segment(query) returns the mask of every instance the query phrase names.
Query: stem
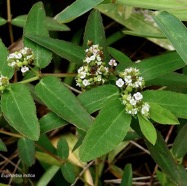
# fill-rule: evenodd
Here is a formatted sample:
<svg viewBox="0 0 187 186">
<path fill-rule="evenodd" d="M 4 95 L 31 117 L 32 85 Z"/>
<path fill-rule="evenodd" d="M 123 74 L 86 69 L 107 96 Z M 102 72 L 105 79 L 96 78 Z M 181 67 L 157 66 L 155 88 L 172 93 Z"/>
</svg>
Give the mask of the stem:
<svg viewBox="0 0 187 186">
<path fill-rule="evenodd" d="M 18 82 L 19 83 L 29 83 L 34 81 L 39 80 L 40 77 L 38 76 L 36 76 L 31 78 Z"/>
<path fill-rule="evenodd" d="M 4 134 L 18 138 L 22 138 L 24 136 L 17 134 L 13 133 L 2 130 L 0 130 L 0 133 Z"/>
<path fill-rule="evenodd" d="M 52 154 L 52 153 L 41 146 L 39 144 L 35 143 L 35 146 L 38 147 L 38 148 L 52 157 L 62 164 L 66 163 L 67 162 L 54 154 Z"/>
<path fill-rule="evenodd" d="M 9 32 L 11 45 L 14 41 L 13 32 L 11 21 L 12 17 L 11 12 L 10 0 L 7 0 L 7 17 Z"/>
<path fill-rule="evenodd" d="M 63 77 L 74 77 L 78 74 L 74 73 L 55 73 L 57 74 L 51 73 L 43 73 L 39 76 L 43 77 L 48 76 Z"/>
<path fill-rule="evenodd" d="M 98 160 L 98 159 L 94 161 L 96 161 L 95 166 L 95 186 L 98 186 L 99 182 L 99 167 Z"/>
</svg>

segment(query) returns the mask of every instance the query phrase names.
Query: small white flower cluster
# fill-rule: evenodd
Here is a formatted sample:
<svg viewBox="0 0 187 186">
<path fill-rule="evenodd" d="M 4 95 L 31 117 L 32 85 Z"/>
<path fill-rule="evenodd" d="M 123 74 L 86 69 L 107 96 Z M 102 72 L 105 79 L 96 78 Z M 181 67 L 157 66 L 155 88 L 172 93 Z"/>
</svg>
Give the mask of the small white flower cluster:
<svg viewBox="0 0 187 186">
<path fill-rule="evenodd" d="M 0 75 L 0 91 L 3 92 L 8 85 L 9 83 L 9 79 L 6 77 L 2 75 Z"/>
<path fill-rule="evenodd" d="M 140 76 L 140 73 L 138 69 L 130 67 L 131 68 L 126 68 L 124 71 L 119 73 L 119 77 L 117 81 L 116 80 L 116 85 L 120 88 L 122 92 L 121 95 L 122 103 L 126 106 L 125 108 L 127 113 L 130 114 L 134 116 L 135 115 L 139 112 L 146 117 L 149 117 L 149 113 L 150 107 L 148 103 L 143 102 L 143 96 L 140 91 L 142 90 L 145 84 L 143 77 Z"/>
<path fill-rule="evenodd" d="M 88 89 L 94 86 L 102 85 L 103 84 L 107 81 L 109 74 L 109 69 L 110 68 L 106 67 L 103 57 L 104 59 L 103 51 L 101 47 L 98 46 L 100 45 L 92 45 L 87 49 L 85 50 L 86 54 L 86 55 L 83 61 L 83 66 L 81 66 L 78 70 L 78 74 L 76 78 L 76 85 L 80 87 L 84 90 L 84 89 Z"/>
<path fill-rule="evenodd" d="M 123 71 L 125 72 L 120 72 L 119 75 L 120 78 L 116 81 L 116 85 L 121 88 L 121 86 L 122 88 L 124 84 L 128 90 L 132 90 L 133 88 L 138 89 L 142 89 L 144 86 L 145 85 L 143 77 L 139 76 L 140 74 L 139 70 L 135 68 L 129 67 L 131 68 L 127 68 Z"/>
<path fill-rule="evenodd" d="M 34 59 L 34 54 L 32 50 L 29 48 L 25 47 L 19 51 L 17 51 L 13 53 L 10 54 L 7 59 L 8 63 L 9 66 L 17 70 L 19 70 L 20 69 L 23 74 L 27 72 L 28 70 L 29 72 L 29 68 L 28 66 L 33 63 Z"/>
</svg>

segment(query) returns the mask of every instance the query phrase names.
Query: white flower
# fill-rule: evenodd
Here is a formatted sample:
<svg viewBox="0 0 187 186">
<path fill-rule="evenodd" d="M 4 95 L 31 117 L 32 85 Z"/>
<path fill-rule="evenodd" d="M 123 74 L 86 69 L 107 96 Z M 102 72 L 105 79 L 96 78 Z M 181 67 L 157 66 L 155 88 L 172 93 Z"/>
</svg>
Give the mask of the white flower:
<svg viewBox="0 0 187 186">
<path fill-rule="evenodd" d="M 102 65 L 102 61 L 97 61 L 97 63 L 96 61 L 97 65 Z"/>
<path fill-rule="evenodd" d="M 131 114 L 134 115 L 136 115 L 138 111 L 138 110 L 139 109 L 135 108 L 131 110 Z"/>
<path fill-rule="evenodd" d="M 80 78 L 83 79 L 86 77 L 86 72 L 80 72 L 79 75 L 80 73 Z"/>
<path fill-rule="evenodd" d="M 116 81 L 116 85 L 121 88 L 124 84 L 124 81 L 120 78 Z"/>
<path fill-rule="evenodd" d="M 82 66 L 78 69 L 78 73 L 80 73 L 84 70 L 83 66 Z"/>
<path fill-rule="evenodd" d="M 8 66 L 12 67 L 16 66 L 16 62 L 14 60 L 13 62 L 8 64 Z"/>
<path fill-rule="evenodd" d="M 85 62 L 90 63 L 91 60 L 90 57 L 86 57 Z"/>
<path fill-rule="evenodd" d="M 11 53 L 8 57 L 8 59 L 16 58 L 16 54 L 15 53 Z"/>
<path fill-rule="evenodd" d="M 26 58 L 27 60 L 32 58 L 34 56 L 32 55 L 28 55 Z"/>
<path fill-rule="evenodd" d="M 101 75 L 98 75 L 97 77 L 97 81 L 101 81 L 102 79 Z"/>
<path fill-rule="evenodd" d="M 30 70 L 29 69 L 27 66 L 23 66 L 21 69 L 21 72 L 24 73 Z"/>
<path fill-rule="evenodd" d="M 98 54 L 96 58 L 98 60 L 96 61 L 101 61 L 101 58 Z"/>
<path fill-rule="evenodd" d="M 148 103 L 145 103 L 142 105 L 141 112 L 143 115 L 148 115 L 150 109 L 150 105 Z"/>
<path fill-rule="evenodd" d="M 131 66 L 130 68 L 126 68 L 125 71 L 125 72 L 129 73 L 133 71 L 133 68 Z"/>
<path fill-rule="evenodd" d="M 91 55 L 93 56 L 90 56 L 90 60 L 92 61 L 95 60 L 96 56 L 95 55 Z"/>
<path fill-rule="evenodd" d="M 112 59 L 111 59 L 108 64 L 111 66 L 117 66 L 117 64 L 116 60 Z"/>
<path fill-rule="evenodd" d="M 124 79 L 127 84 L 131 83 L 132 81 L 131 76 L 126 76 Z"/>
<path fill-rule="evenodd" d="M 25 47 L 19 51 L 23 54 L 26 54 L 28 52 L 26 51 L 30 49 L 26 47 Z"/>
<path fill-rule="evenodd" d="M 136 105 L 136 100 L 132 98 L 131 100 L 130 98 L 130 104 L 134 106 Z"/>
<path fill-rule="evenodd" d="M 138 100 L 142 100 L 143 96 L 140 92 L 137 92 L 132 96 L 136 99 L 134 100 L 140 101 Z"/>
<path fill-rule="evenodd" d="M 76 83 L 76 87 L 77 86 L 81 87 L 80 83 Z"/>
<path fill-rule="evenodd" d="M 17 60 L 18 59 L 22 58 L 22 54 L 21 53 L 17 53 L 16 56 Z"/>
<path fill-rule="evenodd" d="M 86 86 L 90 85 L 90 82 L 86 79 L 85 78 L 82 82 L 84 86 Z"/>
</svg>

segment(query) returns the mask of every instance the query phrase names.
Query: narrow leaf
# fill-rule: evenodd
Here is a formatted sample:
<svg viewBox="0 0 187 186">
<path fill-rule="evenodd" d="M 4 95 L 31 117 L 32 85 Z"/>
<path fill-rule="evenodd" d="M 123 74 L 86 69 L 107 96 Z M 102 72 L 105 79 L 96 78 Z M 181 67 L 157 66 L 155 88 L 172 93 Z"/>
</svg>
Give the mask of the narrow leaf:
<svg viewBox="0 0 187 186">
<path fill-rule="evenodd" d="M 57 154 L 61 159 L 66 160 L 68 158 L 69 154 L 69 149 L 67 141 L 62 137 L 61 137 L 58 142 L 57 147 Z"/>
<path fill-rule="evenodd" d="M 32 166 L 35 162 L 35 145 L 33 141 L 25 138 L 22 138 L 18 140 L 18 153 L 21 160 L 28 166 Z"/>
<path fill-rule="evenodd" d="M 66 162 L 63 166 L 62 164 L 61 171 L 64 177 L 69 183 L 73 183 L 75 180 L 75 173 L 73 167 L 73 166 L 70 162 Z"/>
<path fill-rule="evenodd" d="M 59 161 L 50 155 L 49 154 L 37 151 L 36 150 L 35 156 L 37 160 L 41 162 L 46 164 L 51 165 L 59 166 L 59 168 L 62 164 L 63 163 Z"/>
<path fill-rule="evenodd" d="M 156 122 L 160 123 L 161 124 L 179 124 L 179 122 L 177 118 L 169 111 L 166 109 L 165 109 L 159 105 L 154 103 L 149 103 L 151 108 L 150 111 L 150 115 L 151 119 L 152 119 Z"/>
<path fill-rule="evenodd" d="M 1 26 L 7 23 L 7 20 L 1 17 L 0 18 L 0 26 Z"/>
<path fill-rule="evenodd" d="M 126 114 L 124 106 L 120 103 L 119 97 L 108 102 L 102 109 L 99 114 L 96 118 L 95 122 L 92 124 L 87 133 L 80 148 L 80 156 L 81 160 L 86 161 L 90 161 L 88 160 L 94 159 L 107 153 L 110 151 L 122 141 L 126 135 L 129 129 L 131 121 L 131 116 L 127 114 Z"/>
<path fill-rule="evenodd" d="M 78 65 L 82 65 L 83 58 L 85 57 L 85 53 L 82 47 L 79 46 L 75 44 L 65 41 L 51 38 L 34 34 L 27 34 L 26 37 L 44 47 L 50 50 L 55 53 L 61 57 L 66 59 L 77 64 Z"/>
<path fill-rule="evenodd" d="M 141 74 L 147 82 L 148 79 L 149 80 L 150 80 L 165 74 L 169 72 L 171 72 L 181 68 L 185 66 L 185 64 L 178 54 L 175 52 L 172 52 L 164 54 L 158 56 L 146 59 L 141 61 L 142 62 L 135 65 L 138 69 L 140 69 Z"/>
<path fill-rule="evenodd" d="M 167 146 L 167 145 L 159 132 L 157 132 L 157 141 L 155 145 L 150 144 L 152 143 L 146 142 L 146 146 L 147 145 L 149 152 L 150 150 L 151 155 L 154 160 L 162 170 L 175 184 L 179 184 L 179 186 L 181 181 L 180 178 L 180 174 L 177 168 L 177 166 L 176 162 L 173 158 L 171 153 Z"/>
<path fill-rule="evenodd" d="M 103 46 L 104 55 L 106 59 L 105 60 L 107 59 L 106 42 L 105 32 L 104 27 L 102 22 L 102 18 L 99 11 L 97 10 L 92 10 L 92 11 L 89 16 L 86 24 L 84 36 L 84 47 L 85 49 L 88 48 L 87 42 L 92 40 L 93 44 L 99 44 L 102 48 Z"/>
<path fill-rule="evenodd" d="M 60 167 L 54 165 L 50 167 L 46 170 L 37 183 L 36 186 L 44 186 L 48 185 L 53 178 L 60 168 Z"/>
<path fill-rule="evenodd" d="M 142 115 L 138 114 L 138 117 L 140 128 L 142 132 L 145 137 L 150 143 L 154 145 L 155 144 L 157 139 L 157 135 L 156 130 L 153 125 L 149 120 L 144 118 Z"/>
<path fill-rule="evenodd" d="M 141 33 L 159 35 L 163 34 L 164 37 L 164 35 L 160 29 L 155 27 L 155 23 L 154 20 L 149 21 L 145 21 L 147 20 L 147 16 L 151 18 L 151 11 L 147 11 L 145 12 L 141 10 L 133 11 L 134 12 L 129 15 L 128 14 L 128 10 L 127 6 L 120 5 L 113 3 L 109 3 L 111 4 L 101 4 L 96 7 L 98 10 L 112 19 L 121 24 L 126 28 L 133 31 L 137 33 Z M 147 39 L 161 47 L 165 48 L 169 50 L 173 49 L 173 48 L 170 42 L 165 38 L 166 39 L 154 38 L 146 37 L 146 39 Z"/>
<path fill-rule="evenodd" d="M 91 117 L 76 98 L 72 92 L 62 83 L 60 81 L 58 78 L 50 76 L 46 77 L 45 77 L 36 85 L 35 89 L 37 94 L 42 101 L 54 112 L 59 116 L 71 123 L 84 130 L 88 129 L 92 122 L 92 118 Z"/>
<path fill-rule="evenodd" d="M 187 30 L 185 25 L 177 18 L 173 15 L 165 11 L 162 11 L 158 13 L 154 18 L 156 22 L 160 28 L 173 45 L 174 46 L 176 50 L 187 65 L 187 58 L 186 54 L 187 46 Z"/>
<path fill-rule="evenodd" d="M 120 186 L 132 186 L 132 165 L 131 164 L 127 164 L 125 167 L 122 179 Z"/>
<path fill-rule="evenodd" d="M 42 134 L 50 131 L 61 127 L 66 125 L 67 123 L 68 122 L 64 120 L 58 116 L 54 113 L 52 112 L 50 112 L 44 116 L 39 120 L 41 131 Z"/>
<path fill-rule="evenodd" d="M 103 85 L 89 90 L 80 94 L 79 93 L 78 99 L 81 103 L 86 109 L 89 113 L 92 113 L 102 108 L 102 107 L 105 103 L 107 101 L 115 97 L 119 97 L 119 90 L 116 86 L 110 85 Z"/>
<path fill-rule="evenodd" d="M 143 93 L 144 99 L 146 102 L 155 103 L 167 109 L 173 113 L 176 117 L 181 118 L 187 118 L 187 95 L 185 94 L 168 91 L 154 90 L 148 90 L 144 92 Z"/>
<path fill-rule="evenodd" d="M 187 147 L 186 143 L 187 137 L 187 125 L 185 124 L 180 130 L 175 139 L 173 144 L 172 151 L 175 157 L 179 158 L 183 158 L 186 155 L 187 151 Z"/>
<path fill-rule="evenodd" d="M 6 146 L 0 138 L 0 151 L 2 151 L 6 152 L 7 150 Z"/>
<path fill-rule="evenodd" d="M 158 77 L 154 79 L 149 80 L 151 81 L 146 81 L 146 85 L 153 85 L 166 86 L 177 87 L 186 88 L 187 86 L 187 75 L 185 75 L 180 73 L 174 72 L 170 72 L 172 73 L 168 73 L 164 75 Z"/>
<path fill-rule="evenodd" d="M 40 134 L 39 123 L 36 114 L 36 110 L 34 102 L 29 91 L 25 85 L 21 84 L 12 84 L 9 89 L 2 94 L 1 102 L 2 104 L 2 111 L 6 120 L 7 120 L 9 124 L 13 127 L 20 133 L 26 137 L 32 140 L 38 140 Z"/>
<path fill-rule="evenodd" d="M 1 55 L 0 62 L 0 75 L 7 76 L 5 77 L 11 78 L 13 76 L 14 72 L 13 68 L 9 67 L 8 64 L 7 60 L 8 52 L 7 48 L 6 48 L 1 39 L 0 40 L 0 57 Z"/>
<path fill-rule="evenodd" d="M 53 31 L 69 31 L 70 29 L 67 25 L 63 24 L 59 24 L 57 21 L 50 17 L 46 17 L 46 21 L 48 30 Z M 27 19 L 27 15 L 20 15 L 11 20 L 11 24 L 19 27 L 24 27 Z"/>
<path fill-rule="evenodd" d="M 46 22 L 46 17 L 42 2 L 38 2 L 32 7 L 28 15 L 26 24 L 24 28 L 24 42 L 25 46 L 29 47 L 30 49 L 31 47 L 34 52 L 35 57 L 34 64 L 39 68 L 43 68 L 47 66 L 51 61 L 52 57 L 52 53 L 48 50 L 31 41 L 25 37 L 25 35 L 30 34 L 38 34 L 42 36 L 49 36 L 47 27 Z"/>
<path fill-rule="evenodd" d="M 158 1 L 152 0 L 148 0 L 150 1 L 144 0 L 140 0 L 142 1 L 136 0 L 116 0 L 114 1 L 118 4 L 129 6 L 144 8 L 151 9 L 155 9 L 157 10 L 162 9 L 160 10 L 165 9 L 176 9 L 177 6 L 179 9 L 179 10 L 183 7 L 185 7 L 186 3 L 185 5 L 184 1 L 171 0 L 167 1 L 169 0 L 156 0 Z"/>
<path fill-rule="evenodd" d="M 55 16 L 55 18 L 58 22 L 62 23 L 66 23 L 71 21 L 76 18 L 82 15 L 90 10 L 96 6 L 104 0 L 96 0 L 92 1 L 84 0 L 77 0 L 61 12 Z"/>
</svg>

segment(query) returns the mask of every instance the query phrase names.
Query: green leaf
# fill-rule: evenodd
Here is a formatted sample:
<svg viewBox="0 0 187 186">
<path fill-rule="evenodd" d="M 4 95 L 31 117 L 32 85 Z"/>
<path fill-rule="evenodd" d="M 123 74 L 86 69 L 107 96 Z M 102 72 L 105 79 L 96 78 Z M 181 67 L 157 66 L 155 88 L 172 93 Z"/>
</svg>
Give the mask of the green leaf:
<svg viewBox="0 0 187 186">
<path fill-rule="evenodd" d="M 131 116 L 127 114 L 126 115 L 125 108 L 121 103 L 118 97 L 106 103 L 87 132 L 87 133 L 80 148 L 80 159 L 83 161 L 88 161 L 92 159 L 94 159 L 107 153 L 112 150 L 115 147 L 123 140 L 127 133 L 129 129 L 131 121 Z"/>
<path fill-rule="evenodd" d="M 6 152 L 7 150 L 6 146 L 0 138 L 0 151 L 2 151 Z"/>
<path fill-rule="evenodd" d="M 46 17 L 47 25 L 48 30 L 53 31 L 69 31 L 70 29 L 67 25 L 63 24 L 59 24 L 57 21 L 50 17 Z M 27 19 L 27 15 L 20 15 L 18 16 L 11 20 L 13 21 L 11 21 L 12 25 L 14 25 L 20 27 L 24 27 Z"/>
<path fill-rule="evenodd" d="M 82 106 L 71 91 L 57 78 L 56 77 L 48 76 L 49 77 L 45 77 L 36 85 L 35 89 L 37 94 L 42 101 L 54 112 L 59 116 L 66 120 L 67 121 L 75 125 L 79 128 L 85 130 L 89 128 L 92 123 L 92 119 L 90 115 L 88 113 Z"/>
<path fill-rule="evenodd" d="M 55 16 L 55 18 L 58 22 L 62 23 L 66 23 L 72 21 L 74 19 L 75 19 L 80 16 L 87 12 L 96 6 L 104 0 L 96 0 L 92 1 L 84 0 L 77 0 L 61 12 Z"/>
<path fill-rule="evenodd" d="M 67 25 L 60 23 L 62 24 L 59 23 L 54 19 L 50 17 L 48 17 L 46 18 L 48 30 L 53 31 L 70 31 L 70 29 Z"/>
<path fill-rule="evenodd" d="M 57 147 L 57 154 L 61 159 L 66 160 L 68 158 L 69 154 L 69 147 L 67 141 L 62 137 L 61 137 L 58 142 Z"/>
<path fill-rule="evenodd" d="M 49 112 L 49 113 L 45 115 L 39 120 L 41 131 L 42 134 L 50 131 L 61 127 L 66 125 L 67 123 L 68 122 L 64 120 L 58 116 L 54 113 L 53 112 Z"/>
<path fill-rule="evenodd" d="M 173 113 L 176 117 L 181 118 L 187 118 L 187 95 L 185 94 L 168 91 L 154 90 L 148 90 L 144 92 L 143 91 L 144 101 L 151 103 L 155 103 L 167 109 Z"/>
<path fill-rule="evenodd" d="M 37 160 L 43 163 L 51 165 L 59 166 L 59 168 L 62 164 L 63 163 L 59 161 L 50 155 L 49 154 L 37 151 L 36 150 L 35 156 Z"/>
<path fill-rule="evenodd" d="M 165 109 L 159 105 L 154 103 L 149 103 L 150 107 L 150 118 L 156 122 L 157 122 L 161 124 L 179 124 L 179 122 L 177 118 L 169 111 L 166 109 Z"/>
<path fill-rule="evenodd" d="M 11 78 L 13 76 L 14 72 L 13 68 L 9 67 L 8 64 L 7 60 L 8 52 L 7 48 L 6 48 L 1 39 L 0 40 L 0 57 L 1 55 L 0 62 L 0 75 L 7 76 L 5 77 Z"/>
<path fill-rule="evenodd" d="M 0 26 L 1 26 L 7 23 L 7 20 L 1 17 L 0 18 Z"/>
<path fill-rule="evenodd" d="M 187 151 L 187 147 L 186 143 L 187 137 L 187 125 L 185 124 L 180 130 L 175 139 L 172 147 L 172 151 L 175 157 L 179 158 L 183 158 L 186 155 Z"/>
<path fill-rule="evenodd" d="M 40 178 L 36 185 L 37 186 L 45 186 L 49 184 L 52 179 L 58 171 L 60 168 L 60 167 L 54 165 L 50 167 L 49 167 Z"/>
<path fill-rule="evenodd" d="M 147 21 L 147 16 L 151 18 L 152 14 L 151 15 L 151 11 L 146 11 L 146 13 L 140 10 L 141 11 L 132 11 L 134 12 L 129 15 L 129 11 L 127 7 L 128 6 L 119 5 L 112 3 L 108 4 L 101 4 L 96 7 L 98 10 L 112 19 L 121 24 L 126 28 L 134 32 L 135 33 L 143 33 L 148 36 L 151 34 L 151 35 L 155 35 L 157 37 L 163 35 L 164 37 L 164 35 L 161 30 L 153 25 L 156 23 L 153 21 Z M 160 46 L 169 50 L 171 50 L 171 48 L 173 48 L 170 42 L 165 38 L 166 39 L 154 38 L 147 37 L 145 38 L 156 44 Z"/>
<path fill-rule="evenodd" d="M 149 33 L 141 31 L 137 32 L 137 31 L 124 30 L 123 33 L 129 35 L 141 37 L 154 38 L 158 38 L 163 39 L 166 38 L 162 35 L 164 34 L 158 33 L 151 33 L 147 32 Z"/>
<path fill-rule="evenodd" d="M 90 41 L 94 42 L 92 43 L 94 44 L 98 44 L 102 47 L 103 47 L 104 54 L 105 58 L 108 58 L 106 48 L 106 40 L 104 27 L 102 22 L 102 18 L 100 12 L 97 10 L 92 10 L 92 11 L 89 16 L 86 24 L 84 36 L 84 43 L 83 45 L 85 49 L 88 48 L 87 42 Z"/>
<path fill-rule="evenodd" d="M 163 11 L 162 11 L 157 14 L 156 14 L 154 18 L 156 22 L 160 28 L 173 45 L 174 46 L 176 50 L 187 65 L 187 58 L 186 54 L 187 46 L 187 30 L 185 25 L 177 18 L 173 15 L 167 12 Z"/>
<path fill-rule="evenodd" d="M 44 47 L 50 50 L 55 53 L 61 57 L 66 59 L 77 64 L 78 65 L 82 65 L 83 61 L 84 56 L 85 58 L 85 53 L 82 47 L 79 46 L 75 44 L 65 41 L 51 38 L 38 35 L 32 34 L 27 34 L 26 37 Z"/>
<path fill-rule="evenodd" d="M 18 140 L 18 153 L 21 160 L 28 166 L 32 166 L 35 162 L 35 145 L 33 141 L 29 139 L 23 138 L 22 138 Z"/>
<path fill-rule="evenodd" d="M 122 179 L 120 186 L 132 186 L 132 165 L 131 164 L 127 164 L 125 167 Z"/>
<path fill-rule="evenodd" d="M 156 0 L 158 1 L 152 0 L 148 0 L 150 1 L 144 0 L 140 0 L 142 1 L 136 0 L 115 0 L 116 3 L 126 7 L 126 6 L 137 7 L 145 9 L 160 10 L 165 10 L 178 17 L 180 20 L 185 21 L 187 20 L 187 15 L 186 5 L 185 1 L 169 0 Z"/>
<path fill-rule="evenodd" d="M 26 23 L 24 29 L 24 45 L 30 48 L 32 48 L 33 51 L 35 56 L 34 64 L 39 68 L 43 68 L 47 66 L 51 61 L 52 57 L 52 53 L 48 50 L 47 49 L 42 47 L 34 42 L 31 41 L 25 37 L 26 35 L 31 34 L 29 35 L 38 34 L 42 36 L 49 36 L 46 21 L 46 17 L 42 2 L 38 2 L 32 7 L 28 15 Z"/>
<path fill-rule="evenodd" d="M 69 183 L 73 183 L 75 180 L 75 173 L 73 167 L 73 166 L 70 162 L 66 162 L 63 166 L 62 164 L 61 171 L 64 177 Z"/>
<path fill-rule="evenodd" d="M 169 72 L 171 72 L 181 68 L 185 66 L 184 62 L 176 52 L 172 52 L 164 54 L 158 56 L 143 60 L 139 63 L 134 65 L 140 70 L 142 76 L 144 77 L 145 81 L 150 80 L 165 74 Z"/>
<path fill-rule="evenodd" d="M 157 135 L 156 130 L 152 123 L 146 118 L 145 119 L 142 115 L 138 114 L 138 117 L 140 128 L 142 132 L 145 137 L 150 143 L 154 145 L 155 144 L 157 139 Z"/>
<path fill-rule="evenodd" d="M 126 36 L 121 32 L 123 31 L 120 30 L 118 31 L 117 31 L 106 38 L 106 40 L 107 46 L 111 45 L 120 40 L 124 37 Z"/>
<path fill-rule="evenodd" d="M 167 145 L 159 132 L 157 132 L 157 141 L 155 145 L 150 144 L 152 143 L 146 142 L 146 146 L 147 145 L 149 152 L 150 150 L 151 155 L 154 160 L 159 166 L 162 170 L 175 184 L 179 184 L 180 186 L 181 182 L 180 173 L 177 167 L 176 161 L 174 160 L 170 151 L 167 146 Z"/>
<path fill-rule="evenodd" d="M 176 186 L 176 184 L 174 184 L 174 183 L 170 181 L 171 180 L 167 178 L 169 177 L 165 176 L 167 175 L 162 172 L 157 170 L 156 172 L 157 178 L 161 186 Z"/>
<path fill-rule="evenodd" d="M 40 133 L 39 123 L 36 115 L 36 111 L 35 104 L 27 87 L 22 84 L 11 84 L 9 90 L 5 91 L 2 95 L 1 101 L 2 107 L 2 111 L 6 120 L 7 120 L 9 124 L 13 127 L 20 133 L 26 137 L 30 139 L 35 141 L 38 140 Z"/>
<path fill-rule="evenodd" d="M 116 86 L 110 85 L 103 85 L 89 90 L 80 94 L 79 93 L 78 99 L 81 103 L 86 109 L 89 113 L 92 113 L 102 108 L 102 107 L 106 102 L 107 101 L 113 98 L 118 97 L 119 97 L 119 90 Z"/>
<path fill-rule="evenodd" d="M 149 80 L 151 81 L 146 81 L 146 85 L 155 85 L 164 86 L 177 87 L 186 88 L 187 86 L 187 75 L 185 75 L 180 73 L 174 72 L 170 72 L 172 73 L 168 73 L 164 75 L 158 77 L 154 79 Z"/>
<path fill-rule="evenodd" d="M 124 5 L 129 6 L 144 8 L 149 9 L 154 9 L 158 10 L 167 9 L 176 9 L 176 7 L 178 7 L 180 11 L 180 8 L 185 7 L 185 5 L 184 1 L 168 0 L 170 1 L 166 0 L 156 0 L 158 1 L 152 0 L 148 0 L 150 1 L 144 0 L 140 0 L 142 1 L 136 0 L 115 0 L 115 3 Z"/>
<path fill-rule="evenodd" d="M 120 51 L 114 48 L 110 47 L 108 47 L 108 51 L 111 56 L 119 63 L 117 67 L 116 68 L 117 70 L 122 71 L 126 68 L 130 66 L 133 66 L 134 65 L 131 60 L 130 58 Z"/>
</svg>

